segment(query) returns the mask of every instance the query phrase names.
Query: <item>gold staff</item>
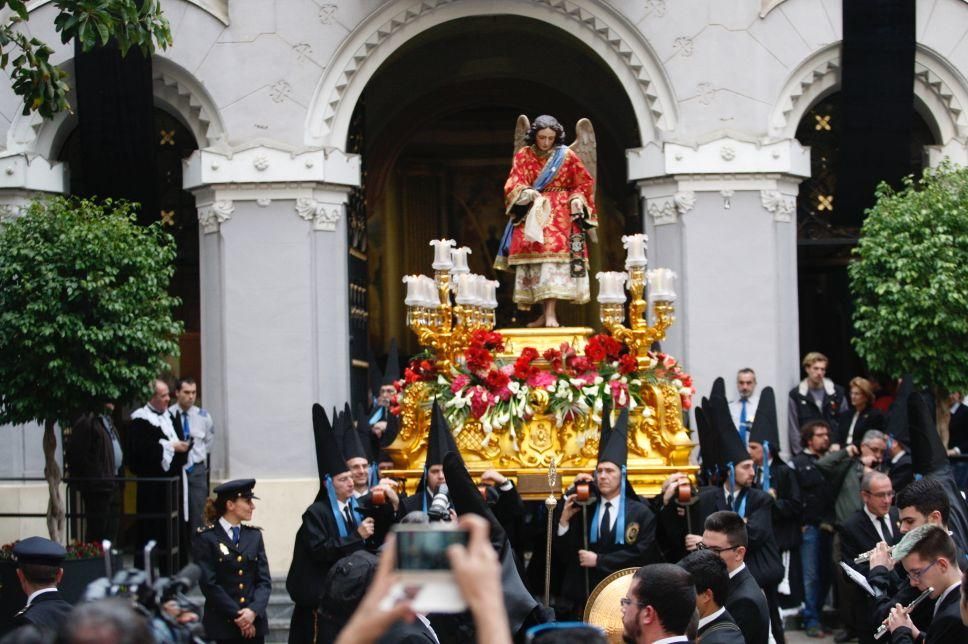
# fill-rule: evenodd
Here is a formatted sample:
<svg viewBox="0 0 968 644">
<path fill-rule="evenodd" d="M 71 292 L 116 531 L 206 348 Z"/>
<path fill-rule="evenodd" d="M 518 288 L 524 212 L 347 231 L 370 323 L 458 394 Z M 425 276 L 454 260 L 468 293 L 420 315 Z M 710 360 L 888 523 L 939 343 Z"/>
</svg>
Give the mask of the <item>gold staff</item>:
<svg viewBox="0 0 968 644">
<path fill-rule="evenodd" d="M 547 516 L 546 568 L 545 575 L 545 584 L 544 603 L 546 607 L 550 608 L 550 588 L 551 566 L 552 546 L 553 516 L 557 501 L 555 494 L 556 484 L 558 478 L 555 459 L 552 457 L 548 473 L 549 491 L 549 495 L 545 500 Z"/>
</svg>

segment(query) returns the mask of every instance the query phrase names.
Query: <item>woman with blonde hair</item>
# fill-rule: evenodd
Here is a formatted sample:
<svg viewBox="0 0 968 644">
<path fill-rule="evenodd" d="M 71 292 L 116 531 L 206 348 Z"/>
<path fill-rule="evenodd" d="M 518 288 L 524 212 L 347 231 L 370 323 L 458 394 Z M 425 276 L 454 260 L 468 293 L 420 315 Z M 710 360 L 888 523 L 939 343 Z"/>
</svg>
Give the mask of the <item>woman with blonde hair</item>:
<svg viewBox="0 0 968 644">
<path fill-rule="evenodd" d="M 848 392 L 849 404 L 841 414 L 838 420 L 837 429 L 833 449 L 844 448 L 851 443 L 859 447 L 864 434 L 869 430 L 875 429 L 883 431 L 885 424 L 885 419 L 881 411 L 873 407 L 875 396 L 873 384 L 867 379 L 860 377 L 855 377 L 849 383 Z"/>
</svg>

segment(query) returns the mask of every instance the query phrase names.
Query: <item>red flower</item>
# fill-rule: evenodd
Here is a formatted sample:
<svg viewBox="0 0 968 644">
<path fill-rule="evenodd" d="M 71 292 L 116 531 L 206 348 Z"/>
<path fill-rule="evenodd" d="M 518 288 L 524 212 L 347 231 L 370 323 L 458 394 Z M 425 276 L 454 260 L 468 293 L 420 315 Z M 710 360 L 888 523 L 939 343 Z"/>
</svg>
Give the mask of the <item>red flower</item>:
<svg viewBox="0 0 968 644">
<path fill-rule="evenodd" d="M 531 347 L 526 347 L 522 352 L 518 360 L 525 360 L 529 363 L 539 357 L 539 353 L 535 348 Z"/>
<path fill-rule="evenodd" d="M 585 353 L 588 359 L 595 363 L 603 361 L 607 355 L 605 349 L 599 342 L 595 342 L 593 337 L 586 346 Z"/>
<path fill-rule="evenodd" d="M 485 383 L 489 390 L 495 393 L 508 385 L 509 381 L 509 377 L 500 371 L 496 370 L 489 371 L 485 380 Z"/>
<path fill-rule="evenodd" d="M 575 356 L 571 362 L 570 366 L 578 375 L 589 371 L 594 371 L 594 364 L 589 358 L 580 356 Z"/>
<path fill-rule="evenodd" d="M 623 354 L 619 359 L 618 372 L 625 375 L 635 372 L 638 368 L 636 357 L 631 354 Z"/>
<path fill-rule="evenodd" d="M 482 348 L 470 347 L 464 353 L 466 364 L 469 371 L 476 373 L 485 372 L 489 368 L 493 361 L 493 357 L 491 353 Z"/>
<path fill-rule="evenodd" d="M 560 361 L 562 355 L 560 351 L 553 348 L 548 348 L 542 355 L 545 360 L 549 362 L 553 362 L 556 360 Z"/>
</svg>

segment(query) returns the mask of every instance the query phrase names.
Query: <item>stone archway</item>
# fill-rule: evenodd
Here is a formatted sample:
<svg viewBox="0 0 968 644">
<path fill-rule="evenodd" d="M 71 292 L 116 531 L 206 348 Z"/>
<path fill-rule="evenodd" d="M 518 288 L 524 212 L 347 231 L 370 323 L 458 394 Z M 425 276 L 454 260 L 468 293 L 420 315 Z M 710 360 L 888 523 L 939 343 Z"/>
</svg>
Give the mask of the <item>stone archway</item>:
<svg viewBox="0 0 968 644">
<path fill-rule="evenodd" d="M 305 131 L 305 144 L 313 146 L 345 148 L 354 109 L 368 82 L 384 62 L 398 49 L 422 32 L 449 21 L 468 17 L 510 15 L 535 19 L 580 38 L 615 72 L 633 107 L 643 140 L 652 141 L 660 138 L 660 132 L 675 130 L 677 120 L 677 108 L 671 85 L 651 47 L 620 13 L 603 3 L 592 0 L 398 0 L 371 14 L 343 43 L 331 60 L 318 84 L 308 113 Z"/>
</svg>

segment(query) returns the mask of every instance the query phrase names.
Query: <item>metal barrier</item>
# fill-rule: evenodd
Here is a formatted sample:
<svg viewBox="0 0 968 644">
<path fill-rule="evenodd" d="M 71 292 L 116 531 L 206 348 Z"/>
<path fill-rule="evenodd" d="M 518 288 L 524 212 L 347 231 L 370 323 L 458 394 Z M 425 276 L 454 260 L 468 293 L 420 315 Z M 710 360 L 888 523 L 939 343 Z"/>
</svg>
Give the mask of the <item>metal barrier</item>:
<svg viewBox="0 0 968 644">
<path fill-rule="evenodd" d="M 182 534 L 179 508 L 182 498 L 181 477 L 131 477 L 67 477 L 61 480 L 67 487 L 65 509 L 66 527 L 65 536 L 67 542 L 84 541 L 85 522 L 92 516 L 101 517 L 105 515 L 88 513 L 78 497 L 82 494 L 78 488 L 86 483 L 108 482 L 122 486 L 129 482 L 137 484 L 143 483 L 164 485 L 164 501 L 161 511 L 156 512 L 128 513 L 121 509 L 119 516 L 132 518 L 136 523 L 140 521 L 156 521 L 162 526 L 160 534 L 145 535 L 156 540 L 159 544 L 156 549 L 158 566 L 164 571 L 171 572 L 179 569 L 182 550 L 181 543 Z M 10 512 L 0 514 L 0 518 L 35 518 L 46 519 L 48 513 Z M 37 477 L 20 477 L 16 478 L 0 478 L 0 483 L 47 483 L 46 479 Z M 135 555 L 135 563 L 141 566 L 140 549 L 142 544 L 136 543 L 131 550 Z M 135 541 L 140 541 L 140 533 Z"/>
</svg>

